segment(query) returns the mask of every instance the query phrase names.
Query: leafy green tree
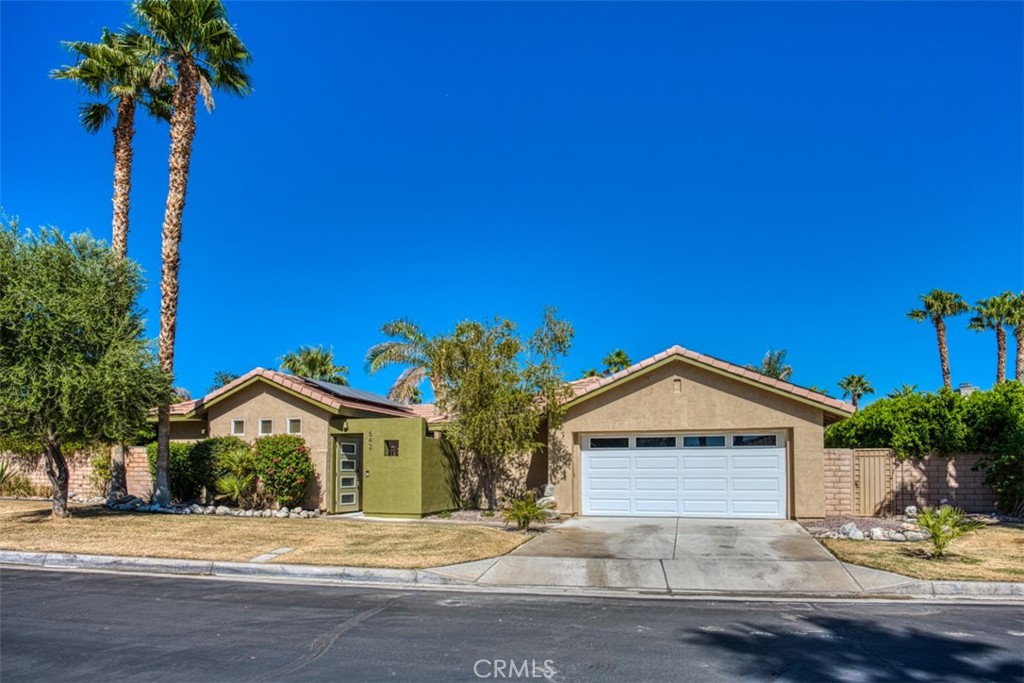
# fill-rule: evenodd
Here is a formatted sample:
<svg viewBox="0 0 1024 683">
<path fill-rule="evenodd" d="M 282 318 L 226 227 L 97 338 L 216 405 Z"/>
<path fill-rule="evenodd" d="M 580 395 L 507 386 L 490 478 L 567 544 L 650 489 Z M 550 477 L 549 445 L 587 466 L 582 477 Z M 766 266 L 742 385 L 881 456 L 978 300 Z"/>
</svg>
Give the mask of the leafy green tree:
<svg viewBox="0 0 1024 683">
<path fill-rule="evenodd" d="M 966 450 L 984 454 L 977 466 L 986 473 L 984 482 L 996 492 L 1000 508 L 1008 514 L 1024 515 L 1024 384 L 1014 381 L 996 384 L 990 391 L 976 391 L 964 400 L 964 421 L 968 427 Z"/>
<path fill-rule="evenodd" d="M 332 347 L 325 348 L 321 345 L 316 347 L 308 346 L 301 346 L 295 351 L 287 353 L 282 357 L 280 367 L 281 371 L 306 378 L 343 385 L 349 385 L 345 376 L 349 371 L 348 366 L 335 365 Z"/>
<path fill-rule="evenodd" d="M 136 52 L 120 33 L 104 29 L 98 43 L 80 41 L 64 42 L 64 46 L 76 56 L 76 63 L 50 71 L 51 78 L 74 82 L 95 99 L 80 106 L 79 113 L 82 126 L 88 133 L 97 134 L 110 120 L 114 118 L 114 181 L 112 239 L 112 249 L 122 257 L 127 255 L 134 128 L 136 106 L 140 105 L 158 120 L 169 121 L 171 116 L 170 87 L 160 85 L 150 88 L 156 61 Z"/>
<path fill-rule="evenodd" d="M 170 400 L 169 378 L 158 367 L 143 333 L 144 323 L 137 302 L 144 285 L 137 264 L 112 252 L 105 244 L 86 235 L 74 235 L 68 240 L 53 228 L 20 234 L 15 223 L 0 226 L 0 357 L 0 432 L 3 449 L 37 455 L 42 452 L 53 495 L 53 515 L 66 518 L 69 475 L 65 452 L 131 441 L 145 424 L 150 407 Z"/>
<path fill-rule="evenodd" d="M 444 381 L 446 392 L 439 404 L 440 410 L 451 417 L 448 435 L 455 447 L 473 460 L 487 505 L 494 511 L 499 508 L 498 487 L 500 482 L 508 473 L 510 461 L 547 445 L 537 440 L 540 428 L 545 422 L 552 433 L 560 428 L 564 412 L 563 403 L 571 394 L 557 363 L 568 353 L 574 333 L 571 324 L 556 318 L 554 309 L 546 309 L 542 324 L 528 340 L 520 337 L 513 322 L 497 318 L 491 325 L 469 320 L 459 323 L 453 332 L 439 341 L 446 359 Z"/>
<path fill-rule="evenodd" d="M 1024 291 L 1015 295 L 1011 294 L 1010 303 L 1010 313 L 1007 319 L 1007 324 L 1012 327 L 1016 343 L 1015 381 L 1020 382 L 1024 382 Z"/>
<path fill-rule="evenodd" d="M 213 378 L 213 382 L 207 391 L 207 394 L 217 390 L 233 381 L 240 376 L 236 373 L 221 370 L 215 372 Z"/>
<path fill-rule="evenodd" d="M 252 92 L 251 80 L 245 69 L 251 58 L 249 51 L 238 37 L 220 0 L 134 0 L 132 7 L 137 26 L 125 30 L 125 39 L 139 55 L 157 61 L 150 84 L 155 87 L 172 82 L 171 140 L 169 162 L 169 184 L 162 230 L 162 259 L 160 325 L 158 359 L 161 368 L 169 377 L 173 375 L 179 285 L 180 249 L 183 215 L 189 178 L 197 99 L 201 93 L 208 111 L 213 109 L 213 89 L 243 96 Z M 158 451 L 154 500 L 162 504 L 169 502 L 168 467 L 170 436 L 169 404 L 158 406 Z"/>
<path fill-rule="evenodd" d="M 970 320 L 968 327 L 973 330 L 982 331 L 991 329 L 995 332 L 997 344 L 997 356 L 996 383 L 1005 382 L 1006 358 L 1007 351 L 1006 344 L 1006 326 L 1011 325 L 1015 315 L 1015 297 L 1010 291 L 1002 294 L 978 301 L 974 308 L 975 314 Z"/>
<path fill-rule="evenodd" d="M 602 362 L 605 366 L 605 375 L 609 375 L 623 370 L 631 366 L 632 362 L 628 354 L 621 349 L 615 349 L 604 357 Z"/>
<path fill-rule="evenodd" d="M 365 360 L 367 373 L 374 374 L 392 366 L 402 366 L 403 370 L 388 392 L 388 398 L 405 403 L 413 403 L 422 382 L 426 379 L 430 384 L 436 401 L 443 399 L 444 388 L 439 379 L 443 376 L 442 361 L 442 346 L 438 338 L 429 338 L 415 322 L 407 319 L 397 319 L 384 324 L 381 329 L 382 334 L 394 338 L 374 345 L 368 350 Z"/>
<path fill-rule="evenodd" d="M 585 378 L 602 377 L 602 373 L 594 368 L 589 369 L 584 371 L 581 377 Z"/>
<path fill-rule="evenodd" d="M 793 368 L 785 362 L 787 353 L 785 349 L 774 350 L 769 349 L 758 366 L 750 365 L 744 366 L 749 369 L 770 377 L 784 381 L 789 381 L 793 372 Z"/>
<path fill-rule="evenodd" d="M 837 383 L 839 387 L 843 392 L 843 398 L 849 396 L 854 407 L 854 409 L 858 409 L 859 399 L 865 395 L 875 393 L 874 389 L 868 380 L 862 375 L 851 374 L 843 378 Z"/>
<path fill-rule="evenodd" d="M 948 388 L 952 387 L 945 318 L 960 315 L 969 311 L 969 307 L 960 294 L 934 289 L 928 293 L 920 296 L 922 308 L 912 310 L 906 314 L 910 319 L 920 322 L 931 321 L 935 327 L 944 387 Z"/>
</svg>

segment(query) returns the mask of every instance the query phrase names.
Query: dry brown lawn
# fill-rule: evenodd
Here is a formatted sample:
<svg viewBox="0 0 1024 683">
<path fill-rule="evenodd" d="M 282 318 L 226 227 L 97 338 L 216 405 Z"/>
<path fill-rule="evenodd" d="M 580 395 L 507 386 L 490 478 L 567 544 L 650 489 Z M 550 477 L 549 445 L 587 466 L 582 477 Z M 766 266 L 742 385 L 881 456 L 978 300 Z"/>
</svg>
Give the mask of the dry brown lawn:
<svg viewBox="0 0 1024 683">
<path fill-rule="evenodd" d="M 98 506 L 75 507 L 72 519 L 53 519 L 46 501 L 0 501 L 0 549 L 7 550 L 233 561 L 245 561 L 283 546 L 296 549 L 279 557 L 275 562 L 326 565 L 401 568 L 421 568 L 472 561 L 503 555 L 525 542 L 530 537 L 513 531 L 469 525 L 298 519 L 253 518 L 113 512 Z"/>
<path fill-rule="evenodd" d="M 991 524 L 975 533 L 970 533 L 952 542 L 947 548 L 945 557 L 933 560 L 929 555 L 932 546 L 930 542 L 901 543 L 874 541 L 854 541 L 843 539 L 822 539 L 823 544 L 842 561 L 926 580 L 962 580 L 1024 582 L 1024 525 Z"/>
</svg>

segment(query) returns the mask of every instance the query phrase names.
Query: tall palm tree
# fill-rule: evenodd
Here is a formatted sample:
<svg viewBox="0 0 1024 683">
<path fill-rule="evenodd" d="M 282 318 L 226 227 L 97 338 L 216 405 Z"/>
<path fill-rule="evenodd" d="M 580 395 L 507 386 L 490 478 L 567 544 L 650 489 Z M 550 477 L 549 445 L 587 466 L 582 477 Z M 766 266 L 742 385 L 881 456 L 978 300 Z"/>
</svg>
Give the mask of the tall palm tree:
<svg viewBox="0 0 1024 683">
<path fill-rule="evenodd" d="M 785 363 L 787 353 L 786 349 L 781 349 L 777 350 L 769 349 L 758 366 L 750 365 L 746 365 L 745 367 L 766 376 L 785 381 L 789 380 L 793 372 L 793 367 Z"/>
<path fill-rule="evenodd" d="M 1010 305 L 1010 315 L 1007 321 L 1008 325 L 1012 326 L 1016 344 L 1015 380 L 1019 382 L 1024 382 L 1024 290 L 1015 296 L 1011 294 Z"/>
<path fill-rule="evenodd" d="M 615 349 L 604 357 L 602 361 L 606 368 L 605 374 L 612 374 L 623 370 L 631 366 L 632 362 L 628 354 L 621 349 Z"/>
<path fill-rule="evenodd" d="M 974 308 L 975 314 L 970 320 L 968 327 L 973 330 L 982 331 L 990 329 L 995 331 L 997 344 L 997 358 L 996 383 L 1001 383 L 1005 381 L 1006 360 L 1006 325 L 1012 325 L 1015 297 L 1010 291 L 1002 294 L 978 301 Z"/>
<path fill-rule="evenodd" d="M 367 352 L 365 360 L 367 373 L 374 374 L 391 366 L 405 366 L 403 370 L 388 392 L 388 398 L 405 403 L 411 402 L 425 378 L 430 383 L 436 400 L 441 402 L 444 391 L 439 378 L 443 377 L 441 370 L 441 345 L 425 334 L 415 322 L 407 319 L 397 319 L 384 324 L 381 329 L 382 333 L 394 339 L 375 344 Z"/>
<path fill-rule="evenodd" d="M 910 319 L 921 322 L 930 320 L 935 327 L 936 331 L 943 383 L 946 388 L 952 388 L 948 351 L 945 318 L 959 315 L 967 312 L 969 307 L 960 294 L 934 289 L 928 293 L 920 296 L 922 308 L 912 310 L 906 314 Z"/>
<path fill-rule="evenodd" d="M 214 108 L 212 93 L 215 88 L 240 96 L 248 95 L 252 90 L 250 77 L 244 69 L 252 57 L 228 20 L 221 0 L 136 0 L 131 7 L 139 27 L 126 30 L 126 39 L 136 50 L 157 62 L 150 84 L 173 83 L 169 165 L 169 186 L 163 223 L 160 323 L 158 363 L 168 376 L 173 376 L 175 335 L 176 331 L 182 222 L 189 176 L 197 99 L 201 92 L 208 112 Z M 163 504 L 169 502 L 168 476 L 170 418 L 168 405 L 158 408 L 158 444 L 154 501 Z"/>
<path fill-rule="evenodd" d="M 601 377 L 603 374 L 594 368 L 591 368 L 584 371 L 582 375 L 583 378 L 588 378 Z"/>
<path fill-rule="evenodd" d="M 843 398 L 849 396 L 855 409 L 857 409 L 859 404 L 859 399 L 865 395 L 876 393 L 870 382 L 862 375 L 851 374 L 837 382 L 839 388 L 843 390 Z"/>
<path fill-rule="evenodd" d="M 918 388 L 916 384 L 908 384 L 904 383 L 900 388 L 891 390 L 887 395 L 888 398 L 906 398 L 916 394 Z"/>
<path fill-rule="evenodd" d="M 311 379 L 348 386 L 348 382 L 345 376 L 349 371 L 348 366 L 339 366 L 334 363 L 333 349 L 320 346 L 301 346 L 295 351 L 287 353 L 282 357 L 280 369 L 284 372 Z"/>
<path fill-rule="evenodd" d="M 156 61 L 133 52 L 121 34 L 104 28 L 99 42 L 67 41 L 62 44 L 77 57 L 74 64 L 50 71 L 50 78 L 70 81 L 78 85 L 94 99 L 79 106 L 79 118 L 82 126 L 89 134 L 96 134 L 113 118 L 113 148 L 114 166 L 112 234 L 111 244 L 113 252 L 121 258 L 127 257 L 135 112 L 138 104 L 158 120 L 169 121 L 171 113 L 168 87 L 149 88 Z M 118 501 L 127 495 L 124 443 L 111 447 L 111 480 L 108 492 L 110 499 Z"/>
<path fill-rule="evenodd" d="M 79 117 L 83 128 L 90 134 L 98 133 L 110 120 L 114 119 L 113 133 L 114 179 L 112 234 L 112 250 L 123 259 L 127 254 L 135 113 L 138 104 L 158 120 L 169 121 L 171 116 L 170 90 L 167 86 L 149 88 L 156 63 L 153 59 L 136 53 L 123 34 L 104 29 L 99 42 L 69 41 L 62 44 L 77 57 L 75 65 L 66 65 L 49 73 L 51 78 L 74 82 L 97 100 L 80 104 Z"/>
</svg>

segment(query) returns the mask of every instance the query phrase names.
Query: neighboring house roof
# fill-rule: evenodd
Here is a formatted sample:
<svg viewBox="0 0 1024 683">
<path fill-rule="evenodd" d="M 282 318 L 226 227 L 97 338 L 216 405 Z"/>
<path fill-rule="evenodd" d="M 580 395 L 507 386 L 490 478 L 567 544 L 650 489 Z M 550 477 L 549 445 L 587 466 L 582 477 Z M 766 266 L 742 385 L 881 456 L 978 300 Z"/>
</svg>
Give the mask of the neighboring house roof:
<svg viewBox="0 0 1024 683">
<path fill-rule="evenodd" d="M 826 414 L 844 419 L 855 411 L 852 404 L 807 389 L 710 356 L 693 351 L 677 345 L 609 376 L 584 378 L 568 383 L 574 395 L 567 403 L 573 405 L 601 392 L 607 387 L 646 372 L 651 367 L 675 360 L 682 361 L 722 375 L 728 376 L 802 402 L 821 407 Z"/>
<path fill-rule="evenodd" d="M 412 404 L 407 407 L 412 413 L 424 419 L 429 423 L 442 423 L 447 421 L 448 417 L 440 412 L 436 404 L 430 403 L 428 404 Z"/>
<path fill-rule="evenodd" d="M 414 414 L 409 408 L 382 396 L 344 386 L 296 376 L 262 368 L 256 368 L 251 371 L 201 398 L 174 404 L 170 408 L 171 415 L 181 418 L 196 417 L 214 404 L 233 394 L 244 387 L 259 381 L 272 383 L 300 397 L 334 411 L 346 408 L 397 416 L 413 416 Z"/>
</svg>

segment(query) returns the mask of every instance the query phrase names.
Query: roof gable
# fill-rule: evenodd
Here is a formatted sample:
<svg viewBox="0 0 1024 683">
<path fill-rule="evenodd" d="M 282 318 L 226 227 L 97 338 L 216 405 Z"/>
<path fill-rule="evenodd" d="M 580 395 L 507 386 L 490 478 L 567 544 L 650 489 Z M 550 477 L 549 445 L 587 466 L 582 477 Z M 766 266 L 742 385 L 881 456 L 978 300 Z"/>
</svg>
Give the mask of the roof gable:
<svg viewBox="0 0 1024 683">
<path fill-rule="evenodd" d="M 821 408 L 827 416 L 840 419 L 847 417 L 854 412 L 854 407 L 848 403 L 810 390 L 704 354 L 689 350 L 677 345 L 609 376 L 584 378 L 569 383 L 574 395 L 566 402 L 566 406 L 576 405 L 603 392 L 613 385 L 618 385 L 645 374 L 656 367 L 660 367 L 672 362 L 684 362 L 794 400 Z"/>
<path fill-rule="evenodd" d="M 171 415 L 180 418 L 196 417 L 214 405 L 253 383 L 265 382 L 320 407 L 336 412 L 345 408 L 395 416 L 413 416 L 412 412 L 406 407 L 382 396 L 326 382 L 322 382 L 262 368 L 255 369 L 201 398 L 172 405 L 170 409 Z"/>
</svg>

